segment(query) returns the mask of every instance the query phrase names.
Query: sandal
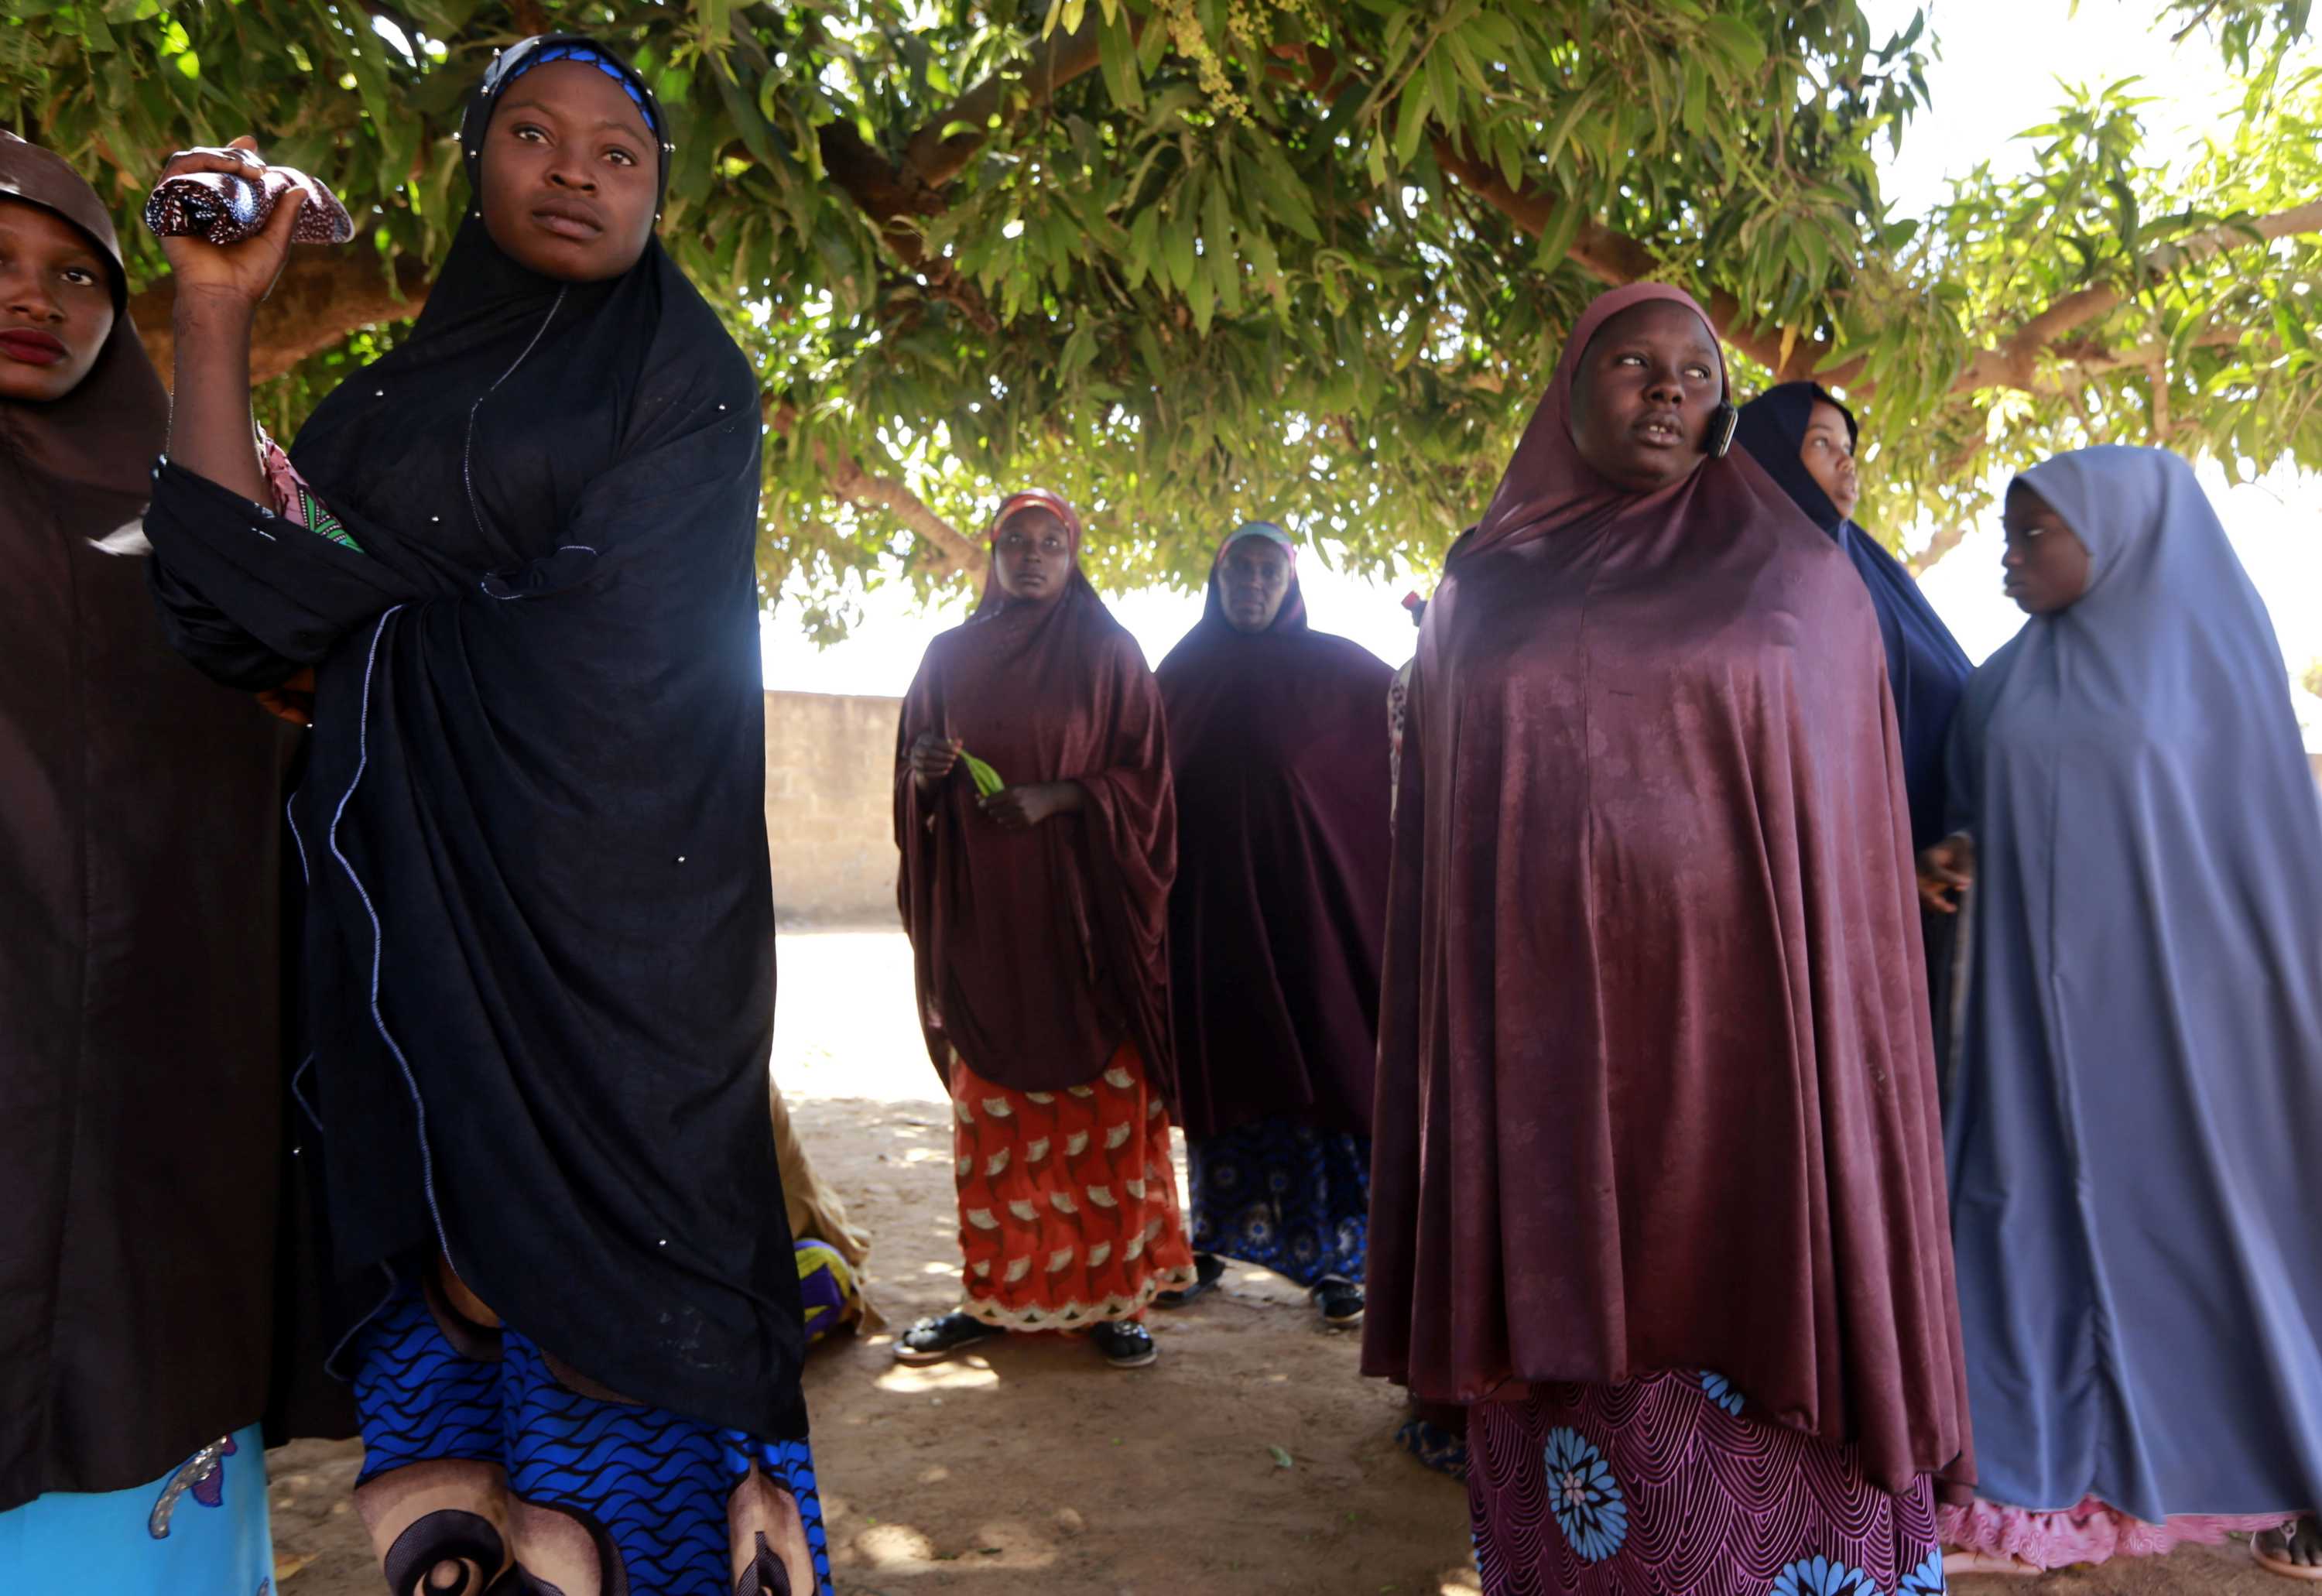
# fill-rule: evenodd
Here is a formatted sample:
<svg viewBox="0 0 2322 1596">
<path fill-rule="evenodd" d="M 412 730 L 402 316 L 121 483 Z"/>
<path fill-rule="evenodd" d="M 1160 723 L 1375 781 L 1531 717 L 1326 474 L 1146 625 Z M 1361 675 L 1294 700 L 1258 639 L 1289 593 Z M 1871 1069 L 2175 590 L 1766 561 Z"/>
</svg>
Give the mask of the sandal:
<svg viewBox="0 0 2322 1596">
<path fill-rule="evenodd" d="M 1463 1481 L 1467 1474 L 1467 1449 L 1463 1436 L 1426 1419 L 1413 1418 L 1400 1427 L 1394 1436 L 1394 1445 L 1408 1453 L 1427 1468 Z"/>
<path fill-rule="evenodd" d="M 1211 1254 L 1195 1254 L 1196 1281 L 1184 1289 L 1162 1291 L 1153 1299 L 1154 1306 L 1169 1310 L 1180 1309 L 1216 1288 L 1221 1281 L 1225 1267 L 1223 1260 Z"/>
<path fill-rule="evenodd" d="M 899 1336 L 892 1347 L 895 1361 L 914 1366 L 940 1363 L 964 1349 L 1005 1334 L 1000 1327 L 983 1323 L 963 1310 L 919 1319 Z"/>
<path fill-rule="evenodd" d="M 1365 1294 L 1362 1287 L 1337 1277 L 1327 1277 L 1313 1288 L 1310 1294 L 1316 1304 L 1326 1327 L 1336 1329 L 1348 1328 L 1362 1324 L 1365 1312 Z"/>
<path fill-rule="evenodd" d="M 1147 1367 L 1157 1361 L 1158 1349 L 1149 1331 L 1140 1323 L 1130 1319 L 1102 1322 L 1090 1330 L 1090 1338 L 1109 1365 L 1117 1369 L 1130 1370 Z"/>
<path fill-rule="evenodd" d="M 1966 1576 L 1997 1576 L 2036 1579 L 2047 1571 L 2011 1554 L 1951 1548 L 1944 1548 L 1941 1555 L 1944 1580 Z"/>
<path fill-rule="evenodd" d="M 2293 1563 L 2284 1555 L 2305 1524 L 2303 1519 L 2281 1529 L 2252 1536 L 2250 1544 L 2253 1558 L 2262 1568 L 2277 1576 L 2308 1582 L 2322 1582 L 2322 1565 Z M 2281 1552 L 2268 1550 L 2267 1542 L 2272 1536 L 2281 1537 Z"/>
</svg>

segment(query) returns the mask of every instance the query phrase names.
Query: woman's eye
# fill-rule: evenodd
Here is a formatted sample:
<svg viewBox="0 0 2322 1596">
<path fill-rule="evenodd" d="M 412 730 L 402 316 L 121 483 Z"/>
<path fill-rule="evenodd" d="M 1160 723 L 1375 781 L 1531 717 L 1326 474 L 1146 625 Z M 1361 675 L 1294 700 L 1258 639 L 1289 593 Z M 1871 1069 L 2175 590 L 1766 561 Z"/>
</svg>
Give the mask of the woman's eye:
<svg viewBox="0 0 2322 1596">
<path fill-rule="evenodd" d="M 514 136 L 519 139 L 538 139 L 545 136 L 540 129 L 531 124 L 520 124 L 513 130 Z"/>
<path fill-rule="evenodd" d="M 93 286 L 97 282 L 96 274 L 89 269 L 83 267 L 70 267 L 65 269 L 63 274 L 67 281 L 78 286 Z"/>
<path fill-rule="evenodd" d="M 608 156 L 618 164 L 634 167 L 638 164 L 636 159 L 626 150 L 614 149 L 608 151 Z"/>
</svg>

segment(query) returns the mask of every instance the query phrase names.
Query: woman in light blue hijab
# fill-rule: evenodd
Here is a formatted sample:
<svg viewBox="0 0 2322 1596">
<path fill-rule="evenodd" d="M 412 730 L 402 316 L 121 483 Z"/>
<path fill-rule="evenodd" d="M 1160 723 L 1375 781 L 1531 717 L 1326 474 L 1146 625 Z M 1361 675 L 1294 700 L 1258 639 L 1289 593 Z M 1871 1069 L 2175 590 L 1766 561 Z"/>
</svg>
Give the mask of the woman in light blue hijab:
<svg viewBox="0 0 2322 1596">
<path fill-rule="evenodd" d="M 2322 1146 L 2322 822 L 2269 617 L 2188 464 L 2165 451 L 2107 446 L 2064 454 L 2017 478 L 2007 499 L 2006 589 L 2033 619 L 1970 679 L 1948 751 L 1952 836 L 1923 858 L 1923 890 L 1938 909 L 1973 876 L 1970 988 L 1947 1154 L 1981 1500 L 1944 1518 L 1952 1573 L 2001 1566 L 2023 1573 L 2260 1528 L 2259 1558 L 2280 1573 L 2322 1578 L 2322 1184 L 2312 1162 Z"/>
</svg>

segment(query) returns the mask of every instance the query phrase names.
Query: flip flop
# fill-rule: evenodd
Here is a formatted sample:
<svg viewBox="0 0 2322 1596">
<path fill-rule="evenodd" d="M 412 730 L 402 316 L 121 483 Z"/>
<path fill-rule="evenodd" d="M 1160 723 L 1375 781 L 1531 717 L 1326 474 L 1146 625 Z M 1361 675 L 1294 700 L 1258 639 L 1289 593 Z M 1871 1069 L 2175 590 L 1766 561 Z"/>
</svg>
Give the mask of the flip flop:
<svg viewBox="0 0 2322 1596">
<path fill-rule="evenodd" d="M 2253 1560 L 2268 1573 L 2285 1578 L 2308 1582 L 2322 1582 L 2322 1566 L 2296 1564 L 2264 1550 L 2263 1535 L 2252 1537 L 2250 1544 Z"/>
<path fill-rule="evenodd" d="M 2036 1578 L 2047 1572 L 2013 1555 L 1945 1548 L 1941 1555 L 1944 1579 L 1963 1576 L 1998 1576 L 2020 1578 Z"/>
<path fill-rule="evenodd" d="M 894 1342 L 892 1354 L 897 1363 L 918 1366 L 944 1362 L 959 1352 L 1005 1334 L 1001 1328 L 983 1323 L 963 1312 L 925 1318 L 906 1329 Z"/>
</svg>

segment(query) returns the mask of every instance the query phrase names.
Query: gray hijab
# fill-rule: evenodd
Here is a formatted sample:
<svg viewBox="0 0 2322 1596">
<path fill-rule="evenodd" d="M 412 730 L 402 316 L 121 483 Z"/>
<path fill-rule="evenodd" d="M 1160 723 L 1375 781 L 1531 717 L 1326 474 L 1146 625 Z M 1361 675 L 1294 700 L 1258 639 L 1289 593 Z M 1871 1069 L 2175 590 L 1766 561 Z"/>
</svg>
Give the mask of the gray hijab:
<svg viewBox="0 0 2322 1596">
<path fill-rule="evenodd" d="M 2034 620 L 1973 677 L 1952 734 L 1951 821 L 1978 842 L 1971 981 L 1960 1080 L 1946 1137 L 1981 1495 L 2018 1507 L 2062 1509 L 2091 1494 L 2148 1522 L 2176 1514 L 2257 1514 L 2322 1507 L 2322 1183 L 2312 1172 L 2322 1153 L 2322 825 L 2271 621 L 2188 465 L 2164 451 L 2108 446 L 2059 456 L 2020 479 L 2056 509 L 2090 551 L 2089 587 L 2071 608 Z"/>
</svg>

